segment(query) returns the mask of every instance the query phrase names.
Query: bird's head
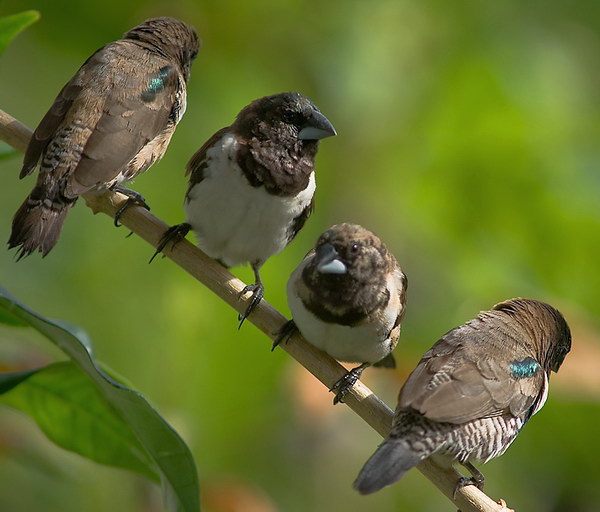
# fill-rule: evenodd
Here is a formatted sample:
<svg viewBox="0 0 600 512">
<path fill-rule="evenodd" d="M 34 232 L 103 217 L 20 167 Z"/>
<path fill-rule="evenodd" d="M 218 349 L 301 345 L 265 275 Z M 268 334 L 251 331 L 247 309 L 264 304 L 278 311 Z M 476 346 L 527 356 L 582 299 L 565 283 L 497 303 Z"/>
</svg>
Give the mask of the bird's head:
<svg viewBox="0 0 600 512">
<path fill-rule="evenodd" d="M 269 140 L 290 147 L 316 146 L 319 140 L 337 134 L 332 124 L 309 99 L 297 92 L 287 92 L 261 98 L 254 101 L 240 112 L 234 125 L 237 132 L 248 138 L 256 137 L 260 140 Z"/>
<path fill-rule="evenodd" d="M 179 63 L 186 82 L 189 78 L 191 63 L 197 55 L 200 47 L 199 39 L 193 27 L 175 18 L 167 17 L 150 18 L 123 35 L 124 39 L 137 41 L 146 46 L 150 47 L 167 58 L 175 59 Z"/>
<path fill-rule="evenodd" d="M 501 312 L 512 317 L 514 321 L 521 325 L 527 334 L 528 342 L 536 355 L 537 359 L 548 374 L 550 370 L 557 372 L 571 347 L 571 334 L 569 326 L 560 312 L 546 303 L 531 299 L 515 298 L 495 305 L 493 309 Z"/>
<path fill-rule="evenodd" d="M 359 283 L 367 283 L 372 282 L 387 274 L 393 267 L 394 259 L 378 236 L 359 225 L 347 223 L 334 225 L 320 236 L 315 247 L 314 270 L 323 280 L 352 281 Z"/>
</svg>

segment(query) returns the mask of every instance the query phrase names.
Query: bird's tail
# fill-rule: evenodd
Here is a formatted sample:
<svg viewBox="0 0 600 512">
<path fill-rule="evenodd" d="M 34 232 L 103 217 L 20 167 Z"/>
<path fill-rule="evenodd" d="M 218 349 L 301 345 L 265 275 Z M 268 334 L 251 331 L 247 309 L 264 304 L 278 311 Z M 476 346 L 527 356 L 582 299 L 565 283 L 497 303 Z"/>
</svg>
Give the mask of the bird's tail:
<svg viewBox="0 0 600 512">
<path fill-rule="evenodd" d="M 410 443 L 406 437 L 388 437 L 364 465 L 353 485 L 356 490 L 362 494 L 371 494 L 386 486 L 394 483 L 403 477 L 405 473 L 434 451 L 433 447 L 428 447 L 421 443 Z"/>
<path fill-rule="evenodd" d="M 76 199 L 70 199 L 54 200 L 46 195 L 41 187 L 36 187 L 23 203 L 13 218 L 12 232 L 8 242 L 9 249 L 19 247 L 17 254 L 17 261 L 37 250 L 45 257 L 58 241 L 67 212 L 73 205 Z"/>
</svg>

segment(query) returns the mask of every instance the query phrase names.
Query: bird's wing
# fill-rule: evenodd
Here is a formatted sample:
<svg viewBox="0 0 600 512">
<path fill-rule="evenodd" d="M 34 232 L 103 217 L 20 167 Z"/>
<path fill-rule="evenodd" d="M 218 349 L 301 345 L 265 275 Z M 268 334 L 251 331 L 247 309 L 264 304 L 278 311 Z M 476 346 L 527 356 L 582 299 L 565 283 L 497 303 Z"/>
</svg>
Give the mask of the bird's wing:
<svg viewBox="0 0 600 512">
<path fill-rule="evenodd" d="M 400 306 L 398 316 L 394 327 L 399 326 L 405 313 L 406 307 L 406 297 L 408 285 L 408 280 L 406 276 L 402 271 L 398 265 L 396 264 L 394 271 L 394 280 L 396 287 L 396 292 L 398 296 L 399 304 Z"/>
<path fill-rule="evenodd" d="M 459 424 L 478 418 L 489 417 L 509 413 L 517 417 L 525 413 L 532 414 L 543 404 L 547 387 L 547 377 L 539 362 L 528 356 L 516 341 L 507 337 L 520 335 L 518 331 L 497 325 L 501 320 L 497 318 L 490 318 L 482 321 L 478 319 L 454 329 L 445 335 L 428 351 L 408 378 L 400 393 L 398 408 L 413 408 L 432 420 Z"/>
<path fill-rule="evenodd" d="M 395 316 L 390 330 L 387 334 L 387 337 L 390 341 L 392 345 L 391 351 L 396 347 L 400 336 L 401 326 L 401 322 L 405 314 L 406 298 L 406 293 L 408 285 L 408 280 L 394 259 L 394 269 L 390 280 L 388 278 L 388 285 L 387 289 L 389 301 L 386 307 L 382 312 L 381 320 L 385 325 L 389 325 L 390 320 L 386 320 L 387 311 L 391 311 Z M 395 368 L 396 366 L 395 361 L 391 353 L 389 356 L 373 365 L 376 366 Z"/>
<path fill-rule="evenodd" d="M 100 107 L 98 119 L 84 147 L 82 155 L 69 184 L 72 194 L 80 194 L 97 185 L 111 181 L 123 171 L 123 167 L 149 142 L 166 128 L 177 100 L 177 92 L 180 80 L 178 67 L 161 57 L 146 53 L 137 60 L 133 54 L 126 60 L 121 50 L 115 56 L 111 50 L 95 54 L 82 69 L 81 82 L 91 86 L 82 88 L 76 108 L 85 108 L 87 101 L 93 102 L 93 98 L 86 98 L 98 92 L 94 86 L 95 80 L 103 84 L 101 92 L 105 97 Z M 140 48 L 124 48 L 130 52 L 141 52 Z"/>
<path fill-rule="evenodd" d="M 307 220 L 313 212 L 314 208 L 314 195 L 309 204 L 301 211 L 299 215 L 295 217 L 290 227 L 288 239 L 287 243 L 291 242 L 302 228 Z"/>
<path fill-rule="evenodd" d="M 224 127 L 213 134 L 196 152 L 187 163 L 185 176 L 190 175 L 188 192 L 195 185 L 203 180 L 205 176 L 205 170 L 208 165 L 208 159 L 207 151 L 211 148 L 227 133 L 231 130 L 230 127 Z"/>
<path fill-rule="evenodd" d="M 37 127 L 31 138 L 24 156 L 23 166 L 20 175 L 21 179 L 33 172 L 37 165 L 44 150 L 49 142 L 54 136 L 57 130 L 65 118 L 66 114 L 81 91 L 81 84 L 78 82 L 76 74 L 63 88 L 59 93 L 54 102 Z"/>
</svg>

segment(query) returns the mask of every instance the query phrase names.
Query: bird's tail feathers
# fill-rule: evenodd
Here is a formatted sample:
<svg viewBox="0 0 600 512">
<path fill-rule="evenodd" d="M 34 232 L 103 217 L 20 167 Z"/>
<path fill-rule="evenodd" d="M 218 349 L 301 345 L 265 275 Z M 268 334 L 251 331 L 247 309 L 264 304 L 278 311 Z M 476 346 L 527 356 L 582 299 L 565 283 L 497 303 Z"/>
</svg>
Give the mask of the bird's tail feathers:
<svg viewBox="0 0 600 512">
<path fill-rule="evenodd" d="M 361 470 L 353 485 L 356 490 L 362 494 L 370 494 L 375 492 L 386 486 L 391 485 L 403 477 L 406 472 L 416 465 L 422 460 L 431 454 L 429 451 L 415 450 L 405 438 L 387 438 L 378 448 L 365 464 Z"/>
<path fill-rule="evenodd" d="M 14 216 L 12 226 L 12 232 L 8 242 L 9 248 L 19 247 L 16 257 L 17 261 L 37 250 L 45 257 L 58 241 L 67 212 L 74 203 L 76 199 L 65 201 L 53 201 L 48 198 L 39 197 L 35 190 L 28 196 Z"/>
</svg>

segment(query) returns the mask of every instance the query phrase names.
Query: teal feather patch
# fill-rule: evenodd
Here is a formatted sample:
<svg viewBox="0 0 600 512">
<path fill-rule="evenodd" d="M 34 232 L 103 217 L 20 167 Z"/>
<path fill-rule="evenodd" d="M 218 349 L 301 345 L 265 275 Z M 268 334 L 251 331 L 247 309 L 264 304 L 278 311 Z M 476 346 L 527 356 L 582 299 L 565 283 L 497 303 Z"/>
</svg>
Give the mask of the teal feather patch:
<svg viewBox="0 0 600 512">
<path fill-rule="evenodd" d="M 509 365 L 512 375 L 515 379 L 528 378 L 533 377 L 537 373 L 540 368 L 540 365 L 537 361 L 530 357 L 527 357 L 522 360 L 518 361 L 514 361 Z"/>
<path fill-rule="evenodd" d="M 156 96 L 156 94 L 160 92 L 165 89 L 172 68 L 168 66 L 160 69 L 157 74 L 150 78 L 147 88 L 142 94 L 141 97 L 143 101 L 148 102 L 153 101 Z"/>
</svg>

